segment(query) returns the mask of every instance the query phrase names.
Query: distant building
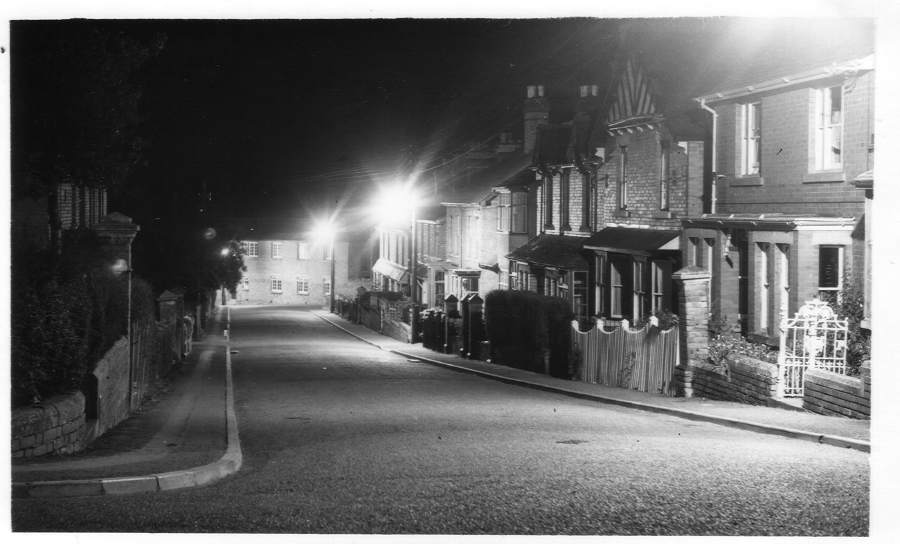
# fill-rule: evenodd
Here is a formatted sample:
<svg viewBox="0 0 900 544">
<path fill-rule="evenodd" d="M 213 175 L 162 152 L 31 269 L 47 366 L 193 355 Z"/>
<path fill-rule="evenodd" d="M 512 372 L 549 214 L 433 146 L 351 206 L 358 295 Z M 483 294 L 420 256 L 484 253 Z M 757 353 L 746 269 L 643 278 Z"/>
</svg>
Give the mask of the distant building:
<svg viewBox="0 0 900 544">
<path fill-rule="evenodd" d="M 791 72 L 781 65 L 763 65 L 756 71 L 735 70 L 735 77 L 696 99 L 707 112 L 715 133 L 713 171 L 715 175 L 710 213 L 683 221 L 683 257 L 685 263 L 711 268 L 711 310 L 713 321 L 727 322 L 755 339 L 773 344 L 778 341 L 780 317 L 794 314 L 805 301 L 818 297 L 836 304 L 849 277 L 863 285 L 865 255 L 864 194 L 854 186 L 854 179 L 873 168 L 873 118 L 874 58 L 870 53 L 847 58 L 812 61 L 798 69 L 796 59 L 791 59 Z"/>
<path fill-rule="evenodd" d="M 245 268 L 231 303 L 243 304 L 302 305 L 321 307 L 329 306 L 331 293 L 331 257 L 329 244 L 325 241 L 312 239 L 309 228 L 290 229 L 285 225 L 271 223 L 244 229 L 237 237 L 243 250 Z M 359 278 L 350 279 L 349 270 L 349 241 L 339 238 L 334 242 L 335 276 L 335 294 L 353 298 L 361 282 Z"/>
</svg>

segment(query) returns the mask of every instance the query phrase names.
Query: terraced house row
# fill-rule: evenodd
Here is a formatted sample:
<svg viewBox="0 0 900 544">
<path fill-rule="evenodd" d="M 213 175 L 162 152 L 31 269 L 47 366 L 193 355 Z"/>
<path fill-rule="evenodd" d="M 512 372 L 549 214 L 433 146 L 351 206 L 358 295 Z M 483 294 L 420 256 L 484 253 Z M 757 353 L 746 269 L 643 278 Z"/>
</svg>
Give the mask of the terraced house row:
<svg viewBox="0 0 900 544">
<path fill-rule="evenodd" d="M 525 88 L 521 139 L 506 132 L 454 161 L 452 170 L 430 172 L 426 198 L 442 206 L 423 212 L 416 225 L 418 274 L 413 285 L 425 306 L 438 306 L 446 295 L 485 294 L 494 289 L 527 290 L 566 299 L 576 317 L 642 322 L 653 315 L 678 311 L 673 273 L 681 269 L 704 270 L 710 275 L 708 293 L 710 320 L 767 343 L 778 343 L 778 321 L 815 296 L 834 302 L 849 281 L 868 286 L 868 251 L 872 234 L 866 230 L 866 198 L 872 197 L 874 55 L 871 41 L 846 45 L 839 54 L 812 51 L 780 61 L 763 57 L 753 67 L 737 66 L 703 91 L 665 87 L 637 55 L 619 63 L 610 85 L 587 82 L 560 93 L 565 99 L 551 99 L 547 86 L 535 84 Z M 380 288 L 410 291 L 406 262 L 382 257 Z"/>
</svg>

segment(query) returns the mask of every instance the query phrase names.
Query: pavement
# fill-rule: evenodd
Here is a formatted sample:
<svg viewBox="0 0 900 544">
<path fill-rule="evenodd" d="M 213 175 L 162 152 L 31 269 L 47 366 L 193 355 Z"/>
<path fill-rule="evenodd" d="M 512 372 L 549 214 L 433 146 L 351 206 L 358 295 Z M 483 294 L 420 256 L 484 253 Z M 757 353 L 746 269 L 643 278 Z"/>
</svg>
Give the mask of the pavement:
<svg viewBox="0 0 900 544">
<path fill-rule="evenodd" d="M 243 463 L 234 405 L 230 347 L 227 333 L 230 322 L 228 310 L 220 308 L 203 340 L 194 342 L 192 352 L 182 364 L 136 413 L 91 443 L 86 450 L 76 454 L 12 460 L 12 497 L 61 497 L 124 494 L 165 491 L 210 484 L 238 471 Z"/>
<path fill-rule="evenodd" d="M 210 484 L 239 471 L 242 461 L 231 374 L 231 355 L 228 334 L 230 315 L 227 308 L 221 310 L 203 341 L 195 342 L 193 352 L 169 386 L 137 413 L 92 443 L 86 451 L 68 456 L 12 460 L 13 497 L 62 497 L 156 492 Z M 870 452 L 869 421 L 819 415 L 789 406 L 783 408 L 751 405 L 700 398 L 678 398 L 556 378 L 506 366 L 441 353 L 395 340 L 323 310 L 315 310 L 315 315 L 363 342 L 410 359 L 513 384 L 600 402 L 845 448 Z"/>
</svg>

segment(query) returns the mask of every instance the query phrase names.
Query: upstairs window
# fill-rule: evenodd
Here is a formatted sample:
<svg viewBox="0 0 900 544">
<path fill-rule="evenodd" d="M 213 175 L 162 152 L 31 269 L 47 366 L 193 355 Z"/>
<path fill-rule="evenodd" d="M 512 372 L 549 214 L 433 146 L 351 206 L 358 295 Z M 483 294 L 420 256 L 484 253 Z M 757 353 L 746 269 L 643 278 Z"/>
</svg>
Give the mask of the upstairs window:
<svg viewBox="0 0 900 544">
<path fill-rule="evenodd" d="M 511 194 L 511 211 L 510 232 L 517 233 L 526 233 L 527 205 L 527 193 L 523 192 L 515 192 Z"/>
<path fill-rule="evenodd" d="M 330 296 L 331 294 L 331 282 L 329 277 L 323 277 L 324 293 L 325 296 Z"/>
<path fill-rule="evenodd" d="M 258 242 L 244 242 L 243 245 L 244 245 L 245 253 L 248 257 L 258 257 L 259 253 Z"/>
<path fill-rule="evenodd" d="M 281 248 L 282 250 L 282 242 L 278 241 L 272 241 L 271 244 L 271 259 L 281 259 L 282 257 Z"/>
<path fill-rule="evenodd" d="M 741 152 L 740 175 L 745 176 L 759 175 L 760 171 L 761 129 L 761 111 L 759 102 L 741 104 L 741 141 Z"/>
<path fill-rule="evenodd" d="M 301 240 L 298 244 L 298 249 L 297 258 L 300 260 L 304 260 L 309 259 L 309 248 L 307 243 Z"/>
<path fill-rule="evenodd" d="M 498 208 L 497 213 L 497 231 L 504 232 L 509 229 L 510 221 L 510 207 L 511 195 L 508 193 L 502 193 L 497 199 L 497 204 Z"/>
<path fill-rule="evenodd" d="M 834 86 L 816 90 L 815 100 L 816 104 L 815 121 L 815 170 L 839 169 L 842 165 L 842 157 L 843 97 L 842 86 Z"/>
</svg>

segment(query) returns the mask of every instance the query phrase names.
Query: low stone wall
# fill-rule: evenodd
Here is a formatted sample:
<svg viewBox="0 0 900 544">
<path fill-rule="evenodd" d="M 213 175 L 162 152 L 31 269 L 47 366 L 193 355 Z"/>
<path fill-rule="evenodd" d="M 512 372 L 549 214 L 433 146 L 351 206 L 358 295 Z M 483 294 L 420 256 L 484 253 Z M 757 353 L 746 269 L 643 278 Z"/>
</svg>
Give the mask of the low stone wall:
<svg viewBox="0 0 900 544">
<path fill-rule="evenodd" d="M 682 372 L 690 385 L 685 389 L 691 389 L 692 395 L 711 399 L 733 401 L 756 405 L 766 405 L 777 395 L 777 365 L 737 354 L 727 358 L 724 365 L 718 366 L 706 363 L 694 363 Z"/>
<path fill-rule="evenodd" d="M 97 382 L 97 418 L 95 436 L 99 436 L 125 419 L 130 416 L 129 387 L 129 358 L 128 339 L 124 336 L 112 346 L 97 364 L 93 372 Z"/>
<path fill-rule="evenodd" d="M 859 419 L 869 419 L 870 413 L 871 379 L 868 362 L 862 366 L 860 377 L 849 377 L 818 369 L 809 369 L 805 371 L 803 407 L 810 411 L 826 415 L 836 415 Z"/>
<path fill-rule="evenodd" d="M 32 457 L 50 454 L 60 454 L 73 453 L 84 449 L 86 442 L 85 397 L 80 391 L 70 394 L 49 399 L 39 406 L 16 409 L 12 413 L 11 436 L 12 437 L 12 458 Z"/>
</svg>

